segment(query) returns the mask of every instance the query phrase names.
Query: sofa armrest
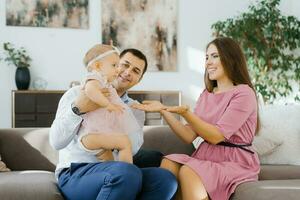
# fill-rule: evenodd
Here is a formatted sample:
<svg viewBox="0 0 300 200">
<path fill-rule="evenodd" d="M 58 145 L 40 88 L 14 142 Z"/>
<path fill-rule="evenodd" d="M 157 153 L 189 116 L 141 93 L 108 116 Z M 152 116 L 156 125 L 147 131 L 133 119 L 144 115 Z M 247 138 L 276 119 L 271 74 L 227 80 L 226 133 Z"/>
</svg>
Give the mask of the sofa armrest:
<svg viewBox="0 0 300 200">
<path fill-rule="evenodd" d="M 194 150 L 194 148 L 192 144 L 187 144 L 185 143 L 177 137 L 175 133 L 173 133 L 169 126 L 145 126 L 144 129 L 144 143 L 142 147 L 142 148 L 156 150 L 161 152 L 166 155 L 174 153 L 179 153 L 191 155 L 191 154 Z"/>
</svg>

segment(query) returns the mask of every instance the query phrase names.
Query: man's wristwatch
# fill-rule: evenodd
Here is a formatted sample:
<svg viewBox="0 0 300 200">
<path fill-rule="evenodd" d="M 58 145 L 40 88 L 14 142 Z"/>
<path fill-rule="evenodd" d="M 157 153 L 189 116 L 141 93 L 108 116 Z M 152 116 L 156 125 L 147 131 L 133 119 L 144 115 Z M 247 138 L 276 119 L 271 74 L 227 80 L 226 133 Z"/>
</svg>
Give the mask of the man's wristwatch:
<svg viewBox="0 0 300 200">
<path fill-rule="evenodd" d="M 81 112 L 79 108 L 74 105 L 76 104 L 72 103 L 71 106 L 72 110 L 75 114 L 79 116 L 85 114 L 85 112 Z"/>
</svg>

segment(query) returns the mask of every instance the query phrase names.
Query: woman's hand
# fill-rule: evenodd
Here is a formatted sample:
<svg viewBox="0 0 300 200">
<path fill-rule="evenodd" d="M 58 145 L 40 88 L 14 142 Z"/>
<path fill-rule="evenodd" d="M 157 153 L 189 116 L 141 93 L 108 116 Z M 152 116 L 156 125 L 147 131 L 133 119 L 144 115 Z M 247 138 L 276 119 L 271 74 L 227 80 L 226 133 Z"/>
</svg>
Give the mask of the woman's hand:
<svg viewBox="0 0 300 200">
<path fill-rule="evenodd" d="M 142 104 L 135 104 L 131 105 L 131 107 L 137 109 L 142 110 L 148 112 L 161 112 L 159 111 L 164 110 L 168 108 L 168 107 L 162 104 L 161 102 L 157 101 L 143 101 Z"/>
<path fill-rule="evenodd" d="M 182 115 L 183 114 L 187 112 L 188 110 L 189 112 L 189 106 L 185 105 L 181 106 L 171 106 L 166 109 L 166 111 Z"/>
</svg>

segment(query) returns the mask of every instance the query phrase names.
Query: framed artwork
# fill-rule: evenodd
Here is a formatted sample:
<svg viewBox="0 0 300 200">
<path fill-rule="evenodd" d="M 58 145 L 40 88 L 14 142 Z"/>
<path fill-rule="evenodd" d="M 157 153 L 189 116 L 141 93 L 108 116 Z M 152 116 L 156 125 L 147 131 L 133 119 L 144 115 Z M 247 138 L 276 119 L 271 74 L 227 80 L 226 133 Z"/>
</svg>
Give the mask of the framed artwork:
<svg viewBox="0 0 300 200">
<path fill-rule="evenodd" d="M 149 1 L 145 0 L 102 0 L 101 10 L 102 32 L 102 42 L 106 44 L 111 44 L 120 48 L 120 49 L 131 48 L 135 48 L 141 50 L 147 57 L 149 65 L 148 68 L 149 71 L 177 71 L 177 0 L 153 0 Z"/>
<path fill-rule="evenodd" d="M 21 26 L 42 27 L 71 28 L 84 29 L 88 29 L 89 25 L 88 0 L 6 0 L 6 25 L 11 26 Z"/>
</svg>

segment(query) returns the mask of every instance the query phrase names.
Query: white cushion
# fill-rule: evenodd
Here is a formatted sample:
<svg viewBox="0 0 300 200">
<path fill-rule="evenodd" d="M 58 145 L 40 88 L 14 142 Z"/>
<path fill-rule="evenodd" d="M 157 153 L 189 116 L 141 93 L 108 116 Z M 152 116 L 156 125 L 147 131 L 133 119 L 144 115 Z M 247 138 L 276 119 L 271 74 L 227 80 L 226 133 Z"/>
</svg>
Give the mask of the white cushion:
<svg viewBox="0 0 300 200">
<path fill-rule="evenodd" d="M 42 129 L 37 129 L 29 132 L 24 135 L 24 139 L 35 148 L 40 151 L 42 155 L 43 155 L 50 160 L 49 161 L 53 163 L 55 166 L 58 162 L 58 152 L 53 149 L 50 145 L 49 140 L 49 128 L 40 128 Z"/>
<path fill-rule="evenodd" d="M 8 169 L 5 163 L 1 160 L 1 154 L 0 157 L 0 172 L 5 172 L 10 171 L 9 167 Z"/>
<path fill-rule="evenodd" d="M 253 143 L 253 147 L 260 157 L 263 156 L 270 154 L 275 151 L 277 147 L 281 145 L 283 143 L 283 139 L 277 136 L 272 137 L 270 136 L 268 138 L 268 134 L 267 134 L 270 130 L 269 129 L 265 127 L 261 127 L 261 129 L 259 132 L 258 136 L 255 136 Z"/>
<path fill-rule="evenodd" d="M 259 155 L 260 157 L 261 164 L 283 164 L 300 165 L 300 105 L 267 105 L 260 108 L 260 117 L 262 128 L 260 134 L 257 138 L 261 137 L 261 139 L 269 140 L 272 144 L 265 142 L 266 146 L 268 145 L 273 148 L 263 150 L 265 153 Z"/>
</svg>

